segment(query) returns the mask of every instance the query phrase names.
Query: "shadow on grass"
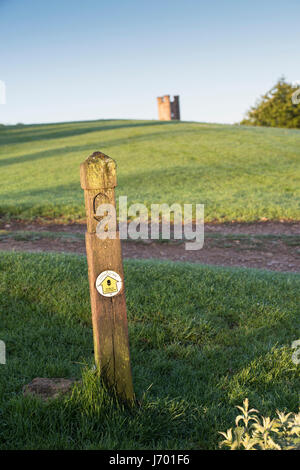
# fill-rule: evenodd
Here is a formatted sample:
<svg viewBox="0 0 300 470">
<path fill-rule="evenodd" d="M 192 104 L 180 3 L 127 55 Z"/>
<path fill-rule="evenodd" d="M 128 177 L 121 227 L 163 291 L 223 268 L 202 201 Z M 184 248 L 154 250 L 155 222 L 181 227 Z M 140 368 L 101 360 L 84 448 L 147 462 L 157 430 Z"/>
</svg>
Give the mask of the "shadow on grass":
<svg viewBox="0 0 300 470">
<path fill-rule="evenodd" d="M 95 121 L 90 122 L 92 123 L 86 122 L 82 125 L 75 123 L 51 125 L 48 130 L 38 127 L 25 126 L 19 127 L 6 127 L 0 128 L 0 145 L 6 145 L 12 143 L 16 144 L 34 141 L 46 140 L 70 137 L 97 132 L 120 129 L 145 127 L 150 126 L 173 125 L 177 123 L 176 121 L 158 121 L 136 122 L 129 121 L 124 123 L 117 122 L 114 124 L 103 125 L 103 121 L 99 121 L 99 125 L 95 125 Z"/>
<path fill-rule="evenodd" d="M 36 161 L 61 156 L 68 154 L 82 152 L 82 160 L 89 155 L 84 153 L 90 149 L 90 153 L 97 151 L 106 151 L 104 149 L 131 143 L 148 141 L 159 137 L 163 139 L 167 138 L 172 135 L 177 136 L 181 133 L 186 135 L 187 131 L 176 130 L 164 132 L 150 133 L 123 138 L 103 141 L 99 140 L 99 143 L 95 143 L 86 145 L 70 146 L 66 146 L 58 148 L 55 148 L 39 152 L 26 154 L 14 157 L 0 159 L 0 166 L 7 166 L 15 164 L 20 164 L 32 161 Z M 73 155 L 68 155 L 72 158 L 73 158 Z"/>
</svg>

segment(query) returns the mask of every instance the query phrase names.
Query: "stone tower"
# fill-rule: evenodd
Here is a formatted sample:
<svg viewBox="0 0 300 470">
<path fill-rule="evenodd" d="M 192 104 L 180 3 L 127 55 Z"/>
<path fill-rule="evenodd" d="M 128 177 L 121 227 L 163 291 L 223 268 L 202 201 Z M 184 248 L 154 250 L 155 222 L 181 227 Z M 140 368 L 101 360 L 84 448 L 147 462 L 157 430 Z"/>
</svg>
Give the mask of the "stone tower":
<svg viewBox="0 0 300 470">
<path fill-rule="evenodd" d="M 163 97 L 159 97 L 157 98 L 158 106 L 158 110 L 159 120 L 180 120 L 179 98 L 179 96 L 174 96 L 174 98 L 172 102 L 170 99 L 170 95 L 164 95 Z"/>
</svg>

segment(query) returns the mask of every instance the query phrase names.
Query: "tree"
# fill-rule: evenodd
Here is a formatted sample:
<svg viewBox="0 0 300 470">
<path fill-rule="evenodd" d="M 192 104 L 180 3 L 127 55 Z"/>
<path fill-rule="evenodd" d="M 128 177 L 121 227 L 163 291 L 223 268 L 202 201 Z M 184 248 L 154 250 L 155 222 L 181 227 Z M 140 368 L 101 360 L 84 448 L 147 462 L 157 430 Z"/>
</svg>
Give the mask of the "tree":
<svg viewBox="0 0 300 470">
<path fill-rule="evenodd" d="M 280 78 L 273 88 L 260 98 L 254 107 L 253 107 L 248 111 L 245 119 L 240 122 L 243 125 L 266 126 L 286 128 L 300 128 L 300 86 L 287 83 L 284 78 Z"/>
</svg>

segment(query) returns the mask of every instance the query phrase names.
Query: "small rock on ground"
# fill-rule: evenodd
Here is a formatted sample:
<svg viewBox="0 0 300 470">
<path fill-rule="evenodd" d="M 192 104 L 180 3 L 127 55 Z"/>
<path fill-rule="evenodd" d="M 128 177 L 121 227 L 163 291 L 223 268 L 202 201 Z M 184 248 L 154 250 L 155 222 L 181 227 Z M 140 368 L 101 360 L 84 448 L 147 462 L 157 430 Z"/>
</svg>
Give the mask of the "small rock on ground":
<svg viewBox="0 0 300 470">
<path fill-rule="evenodd" d="M 76 381 L 75 379 L 55 378 L 44 378 L 36 377 L 31 382 L 23 387 L 23 393 L 25 397 L 30 395 L 37 396 L 41 398 L 46 401 L 51 398 L 56 398 L 62 394 L 66 394 L 71 391 Z"/>
</svg>

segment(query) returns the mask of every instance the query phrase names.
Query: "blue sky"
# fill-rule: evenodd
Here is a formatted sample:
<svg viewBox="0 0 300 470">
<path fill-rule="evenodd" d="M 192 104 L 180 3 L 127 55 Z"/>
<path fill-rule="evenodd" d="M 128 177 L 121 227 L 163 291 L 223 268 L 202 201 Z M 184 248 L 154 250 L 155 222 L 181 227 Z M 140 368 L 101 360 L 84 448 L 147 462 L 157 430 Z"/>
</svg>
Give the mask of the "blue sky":
<svg viewBox="0 0 300 470">
<path fill-rule="evenodd" d="M 273 1 L 265 0 L 205 0 L 96 0 L 0 0 L 0 79 L 6 83 L 7 103 L 0 106 L 0 123 L 30 123 L 119 118 L 130 119 L 157 119 L 156 97 L 165 94 L 180 94 L 182 120 L 227 123 L 238 122 L 250 106 L 283 75 L 291 82 L 300 80 L 299 46 L 300 42 L 300 0 Z"/>
</svg>

